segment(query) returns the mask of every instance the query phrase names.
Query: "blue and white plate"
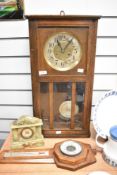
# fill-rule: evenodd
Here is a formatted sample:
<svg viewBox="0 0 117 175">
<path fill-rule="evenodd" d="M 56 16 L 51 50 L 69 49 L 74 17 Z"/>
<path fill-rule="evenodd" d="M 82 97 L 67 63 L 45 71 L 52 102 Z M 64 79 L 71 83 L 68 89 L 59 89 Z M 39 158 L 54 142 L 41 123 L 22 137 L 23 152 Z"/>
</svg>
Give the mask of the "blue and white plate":
<svg viewBox="0 0 117 175">
<path fill-rule="evenodd" d="M 105 138 L 110 135 L 109 132 L 110 128 L 115 125 L 117 125 L 117 91 L 115 90 L 111 90 L 113 91 L 109 91 L 102 96 L 96 105 L 94 110 L 93 119 L 93 124 L 96 131 L 98 135 L 102 137 L 103 138 Z"/>
</svg>

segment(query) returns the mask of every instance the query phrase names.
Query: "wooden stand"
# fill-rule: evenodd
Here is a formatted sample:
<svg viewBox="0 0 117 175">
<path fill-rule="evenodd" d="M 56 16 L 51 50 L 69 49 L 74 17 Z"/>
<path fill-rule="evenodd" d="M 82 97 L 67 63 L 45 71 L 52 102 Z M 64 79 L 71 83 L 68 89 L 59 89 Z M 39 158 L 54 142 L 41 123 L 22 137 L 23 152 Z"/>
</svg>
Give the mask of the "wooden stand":
<svg viewBox="0 0 117 175">
<path fill-rule="evenodd" d="M 81 144 L 82 148 L 82 152 L 79 154 L 75 156 L 68 156 L 63 154 L 60 150 L 60 146 L 62 143 L 63 142 L 58 142 L 60 143 L 55 144 L 54 151 L 54 159 L 57 166 L 58 167 L 74 171 L 81 168 L 94 163 L 96 162 L 96 159 L 92 150 L 89 144 L 86 144 L 79 142 Z"/>
<path fill-rule="evenodd" d="M 0 163 L 5 164 L 9 163 L 11 164 L 15 163 L 22 164 L 28 164 L 26 163 L 33 164 L 40 163 L 40 164 L 44 163 L 44 164 L 46 163 L 51 164 L 49 163 L 54 163 L 53 154 L 53 149 L 27 149 L 28 150 L 24 149 L 26 150 L 14 150 L 16 151 L 10 150 L 5 150 L 1 152 L 0 157 Z"/>
</svg>

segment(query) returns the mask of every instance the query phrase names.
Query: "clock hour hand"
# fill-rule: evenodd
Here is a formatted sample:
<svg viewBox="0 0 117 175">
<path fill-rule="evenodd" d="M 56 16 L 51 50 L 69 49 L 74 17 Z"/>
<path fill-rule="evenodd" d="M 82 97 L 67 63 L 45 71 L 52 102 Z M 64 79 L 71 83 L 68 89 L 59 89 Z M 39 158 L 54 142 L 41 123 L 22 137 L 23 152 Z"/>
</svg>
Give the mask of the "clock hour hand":
<svg viewBox="0 0 117 175">
<path fill-rule="evenodd" d="M 57 38 L 57 43 L 60 48 L 62 53 L 64 52 L 64 50 L 61 45 L 61 44 Z"/>
</svg>

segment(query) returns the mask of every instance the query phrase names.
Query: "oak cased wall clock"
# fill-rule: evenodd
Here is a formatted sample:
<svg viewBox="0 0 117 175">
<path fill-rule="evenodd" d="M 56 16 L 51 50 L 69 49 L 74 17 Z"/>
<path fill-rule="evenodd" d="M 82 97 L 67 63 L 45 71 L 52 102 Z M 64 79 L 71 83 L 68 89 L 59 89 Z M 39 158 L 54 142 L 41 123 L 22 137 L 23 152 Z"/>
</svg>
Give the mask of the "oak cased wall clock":
<svg viewBox="0 0 117 175">
<path fill-rule="evenodd" d="M 29 21 L 30 35 L 30 42 L 31 64 L 32 85 L 33 101 L 33 106 L 34 116 L 37 116 L 42 119 L 43 123 L 43 133 L 45 137 L 90 137 L 90 121 L 92 98 L 92 93 L 94 70 L 96 39 L 97 22 L 100 17 L 98 16 L 63 16 L 28 16 Z"/>
</svg>

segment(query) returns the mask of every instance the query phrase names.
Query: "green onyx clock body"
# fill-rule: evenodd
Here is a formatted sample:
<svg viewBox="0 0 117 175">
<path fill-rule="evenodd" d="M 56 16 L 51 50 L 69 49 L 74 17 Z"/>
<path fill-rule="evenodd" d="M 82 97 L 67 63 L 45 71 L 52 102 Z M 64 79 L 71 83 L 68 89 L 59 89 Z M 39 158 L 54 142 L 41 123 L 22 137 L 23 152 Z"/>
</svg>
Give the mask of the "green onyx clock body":
<svg viewBox="0 0 117 175">
<path fill-rule="evenodd" d="M 20 118 L 12 123 L 11 129 L 12 137 L 11 148 L 14 149 L 19 149 L 27 147 L 41 146 L 44 145 L 43 134 L 42 136 L 41 130 L 42 124 L 42 120 L 34 117 L 26 116 L 21 116 Z"/>
</svg>

